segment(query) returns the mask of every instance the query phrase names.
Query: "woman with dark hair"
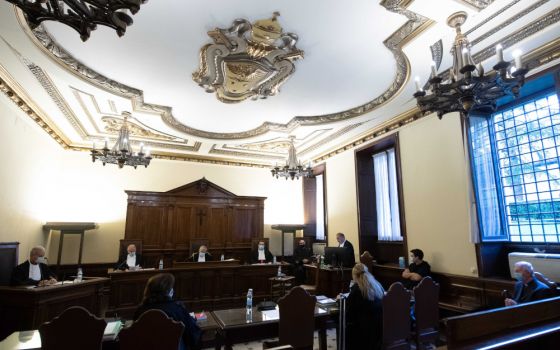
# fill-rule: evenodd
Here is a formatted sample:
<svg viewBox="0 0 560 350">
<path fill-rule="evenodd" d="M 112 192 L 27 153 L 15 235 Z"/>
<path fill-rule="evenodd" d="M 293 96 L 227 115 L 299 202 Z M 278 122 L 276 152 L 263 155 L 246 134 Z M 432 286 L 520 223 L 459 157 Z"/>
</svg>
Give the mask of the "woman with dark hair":
<svg viewBox="0 0 560 350">
<path fill-rule="evenodd" d="M 384 290 L 380 283 L 375 279 L 364 264 L 358 263 L 354 267 L 352 271 L 353 284 L 346 301 L 346 348 L 366 350 L 375 349 L 381 349 L 382 341 L 382 299 L 384 295 Z"/>
<path fill-rule="evenodd" d="M 183 335 L 183 340 L 179 349 L 189 350 L 198 348 L 201 332 L 200 328 L 198 327 L 194 318 L 190 316 L 189 312 L 184 305 L 173 300 L 174 286 L 175 279 L 173 275 L 168 273 L 161 273 L 151 277 L 147 283 L 144 292 L 144 297 L 141 305 L 136 311 L 134 315 L 134 320 L 136 320 L 146 311 L 153 309 L 158 309 L 162 311 L 169 317 L 175 320 L 183 323 L 185 327 Z"/>
</svg>

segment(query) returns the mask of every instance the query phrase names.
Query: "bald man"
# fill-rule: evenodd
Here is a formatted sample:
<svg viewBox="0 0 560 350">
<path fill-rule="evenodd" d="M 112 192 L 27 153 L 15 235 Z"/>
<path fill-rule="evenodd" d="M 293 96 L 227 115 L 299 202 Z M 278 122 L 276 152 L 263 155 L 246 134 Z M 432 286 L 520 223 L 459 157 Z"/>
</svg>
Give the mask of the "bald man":
<svg viewBox="0 0 560 350">
<path fill-rule="evenodd" d="M 49 268 L 46 263 L 45 254 L 45 248 L 41 246 L 33 247 L 30 252 L 29 259 L 25 262 L 15 267 L 12 273 L 11 284 L 14 285 L 34 285 L 41 286 L 53 284 L 57 282 L 55 275 Z"/>
<path fill-rule="evenodd" d="M 551 291 L 549 287 L 535 278 L 534 277 L 534 271 L 531 263 L 524 261 L 520 261 L 515 264 L 514 271 L 515 277 L 518 281 L 515 286 L 513 298 L 505 298 L 505 306 L 510 306 L 533 301 L 544 299 L 551 297 Z"/>
</svg>

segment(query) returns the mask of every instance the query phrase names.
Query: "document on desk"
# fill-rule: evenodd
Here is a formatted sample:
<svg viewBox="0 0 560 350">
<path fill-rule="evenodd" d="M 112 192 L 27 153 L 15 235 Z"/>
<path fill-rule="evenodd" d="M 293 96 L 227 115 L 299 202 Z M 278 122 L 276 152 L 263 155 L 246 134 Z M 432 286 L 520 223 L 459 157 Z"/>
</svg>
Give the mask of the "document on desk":
<svg viewBox="0 0 560 350">
<path fill-rule="evenodd" d="M 113 322 L 108 322 L 104 331 L 103 338 L 106 340 L 113 340 L 116 338 L 122 327 L 122 325 L 121 321 L 111 321 Z"/>
<path fill-rule="evenodd" d="M 277 307 L 276 309 L 270 310 L 261 311 L 263 321 L 276 320 L 280 319 L 279 318 L 279 310 Z"/>
</svg>

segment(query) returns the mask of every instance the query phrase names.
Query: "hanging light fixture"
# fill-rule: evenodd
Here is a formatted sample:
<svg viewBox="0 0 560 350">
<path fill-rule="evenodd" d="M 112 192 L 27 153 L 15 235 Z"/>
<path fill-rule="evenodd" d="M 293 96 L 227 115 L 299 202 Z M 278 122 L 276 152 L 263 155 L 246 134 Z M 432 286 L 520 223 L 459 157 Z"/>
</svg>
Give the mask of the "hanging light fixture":
<svg viewBox="0 0 560 350">
<path fill-rule="evenodd" d="M 465 116 L 470 112 L 491 113 L 496 110 L 496 102 L 499 98 L 510 95 L 517 98 L 520 88 L 524 85 L 525 76 L 528 71 L 527 67 L 522 65 L 521 53 L 518 49 L 514 51 L 515 66 L 510 68 L 511 63 L 504 61 L 502 45 L 497 45 L 496 50 L 497 64 L 493 66 L 493 71 L 486 74 L 481 64 L 475 65 L 470 52 L 471 45 L 467 37 L 461 31 L 461 26 L 466 21 L 467 13 L 462 11 L 453 14 L 448 18 L 447 23 L 450 27 L 455 28 L 457 33 L 451 53 L 453 57 L 453 66 L 450 70 L 448 78 L 444 81 L 442 77 L 437 73 L 436 64 L 432 62 L 430 79 L 428 81 L 426 91 L 417 76 L 416 80 L 416 91 L 414 96 L 421 111 L 429 113 L 436 112 L 440 120 L 445 113 L 458 112 Z"/>
<path fill-rule="evenodd" d="M 132 166 L 136 169 L 140 165 L 146 167 L 149 165 L 152 158 L 150 155 L 150 150 L 148 149 L 144 152 L 144 146 L 142 142 L 140 145 L 140 149 L 138 153 L 133 153 L 130 143 L 128 124 L 127 118 L 132 115 L 128 112 L 122 112 L 123 119 L 123 123 L 119 132 L 118 138 L 112 149 L 108 149 L 108 139 L 105 140 L 104 148 L 100 150 L 96 150 L 94 142 L 91 152 L 92 161 L 100 160 L 104 167 L 106 163 L 113 164 L 117 164 L 121 169 L 125 165 Z"/>
<path fill-rule="evenodd" d="M 42 21 L 49 20 L 60 22 L 71 27 L 79 33 L 83 42 L 89 38 L 91 31 L 96 29 L 98 24 L 112 28 L 117 32 L 118 36 L 122 36 L 126 33 L 126 28 L 132 24 L 133 20 L 128 14 L 129 12 L 134 15 L 147 0 L 106 1 L 94 0 L 6 0 L 18 7 L 25 13 L 27 21 L 32 29 L 40 25 Z"/>
<path fill-rule="evenodd" d="M 308 178 L 313 176 L 313 171 L 309 164 L 306 168 L 297 160 L 296 151 L 294 144 L 294 136 L 290 136 L 290 143 L 288 153 L 288 158 L 285 165 L 282 168 L 277 165 L 271 169 L 272 176 L 278 178 L 283 176 L 286 180 L 289 178 L 293 180 L 302 177 L 306 177 Z"/>
</svg>

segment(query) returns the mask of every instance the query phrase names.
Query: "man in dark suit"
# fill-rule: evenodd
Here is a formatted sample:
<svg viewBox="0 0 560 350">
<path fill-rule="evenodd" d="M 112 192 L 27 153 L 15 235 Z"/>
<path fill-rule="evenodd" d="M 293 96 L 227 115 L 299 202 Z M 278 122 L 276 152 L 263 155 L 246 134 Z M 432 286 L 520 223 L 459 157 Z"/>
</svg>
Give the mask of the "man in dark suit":
<svg viewBox="0 0 560 350">
<path fill-rule="evenodd" d="M 272 262 L 273 258 L 272 254 L 270 252 L 266 246 L 264 241 L 260 241 L 258 244 L 257 250 L 252 251 L 251 254 L 251 261 L 253 264 L 258 263 L 268 263 Z"/>
<path fill-rule="evenodd" d="M 51 271 L 46 263 L 45 252 L 45 248 L 41 246 L 37 246 L 31 249 L 29 259 L 25 262 L 15 267 L 12 273 L 11 284 L 14 285 L 36 285 L 41 286 L 53 284 L 57 282 L 55 275 Z"/>
<path fill-rule="evenodd" d="M 122 270 L 137 269 L 141 268 L 142 262 L 142 258 L 141 254 L 136 254 L 136 246 L 133 244 L 128 245 L 126 253 L 124 253 L 119 257 L 119 261 L 114 269 L 118 270 Z"/>
<path fill-rule="evenodd" d="M 195 262 L 201 262 L 212 261 L 213 259 L 212 255 L 208 252 L 208 249 L 206 245 L 201 245 L 199 248 L 198 252 L 192 255 L 190 259 L 188 259 L 188 261 Z"/>
<path fill-rule="evenodd" d="M 297 284 L 301 284 L 305 283 L 306 277 L 305 269 L 303 265 L 310 263 L 312 255 L 312 250 L 308 247 L 306 247 L 306 242 L 302 239 L 298 241 L 298 245 L 294 251 L 293 258 L 293 266 L 295 278 Z"/>
<path fill-rule="evenodd" d="M 346 252 L 342 260 L 343 260 L 342 265 L 345 267 L 353 267 L 355 264 L 355 258 L 353 245 L 348 241 L 345 238 L 345 237 L 344 233 L 343 233 L 338 232 L 336 236 L 337 241 L 339 244 L 338 246 L 346 249 Z"/>
<path fill-rule="evenodd" d="M 513 298 L 505 298 L 505 306 L 510 306 L 533 301 L 545 299 L 551 297 L 551 291 L 549 287 L 535 278 L 532 263 L 522 261 L 515 263 L 514 274 L 518 281 L 515 286 Z"/>
</svg>

